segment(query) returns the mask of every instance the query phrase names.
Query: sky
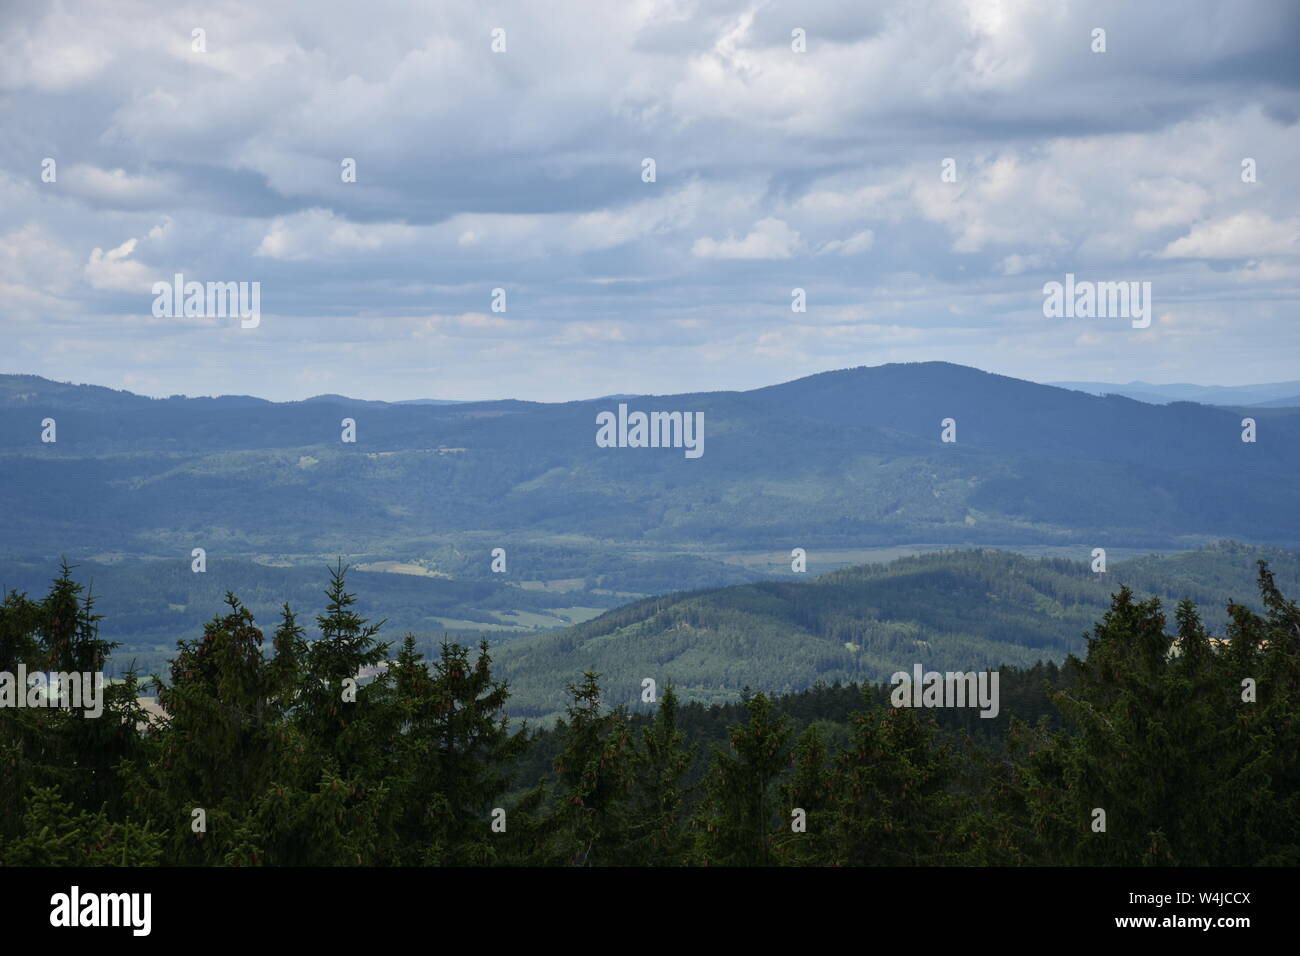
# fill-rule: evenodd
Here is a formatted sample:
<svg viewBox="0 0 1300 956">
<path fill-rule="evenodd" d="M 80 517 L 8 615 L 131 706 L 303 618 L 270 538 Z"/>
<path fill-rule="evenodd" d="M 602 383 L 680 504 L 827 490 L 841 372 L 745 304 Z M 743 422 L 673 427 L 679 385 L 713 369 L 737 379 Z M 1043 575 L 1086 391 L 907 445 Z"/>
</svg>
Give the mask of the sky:
<svg viewBox="0 0 1300 956">
<path fill-rule="evenodd" d="M 564 399 L 757 387 L 839 367 L 940 359 L 1028 379 L 1244 384 L 1300 378 L 1300 4 L 1281 2 L 1115 2 L 650 0 L 444 3 L 238 0 L 217 2 L 5 3 L 0 20 L 0 371 L 125 388 L 145 395 L 242 393 L 285 401 L 328 392 L 370 399 Z M 1093 282 L 1151 282 L 1152 322 L 1044 315 L 1044 285 L 1069 275 Z M 260 283 L 260 323 L 250 329 L 231 316 L 155 316 L 153 285 L 181 273 L 187 281 Z M 792 311 L 793 289 L 804 289 L 806 312 Z M 493 289 L 505 289 L 505 311 L 493 311 Z"/>
</svg>

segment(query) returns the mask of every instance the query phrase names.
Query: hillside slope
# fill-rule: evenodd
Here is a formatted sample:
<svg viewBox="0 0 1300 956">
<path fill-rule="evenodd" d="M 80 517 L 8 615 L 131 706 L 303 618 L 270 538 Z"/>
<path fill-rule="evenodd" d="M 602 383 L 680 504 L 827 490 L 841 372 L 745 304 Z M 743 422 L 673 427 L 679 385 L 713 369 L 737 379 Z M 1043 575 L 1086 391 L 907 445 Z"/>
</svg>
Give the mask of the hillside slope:
<svg viewBox="0 0 1300 956">
<path fill-rule="evenodd" d="M 1083 651 L 1085 634 L 1110 606 L 1110 595 L 1126 584 L 1140 597 L 1159 596 L 1171 614 L 1178 599 L 1189 597 L 1205 609 L 1208 624 L 1217 629 L 1224 622 L 1209 615 L 1232 599 L 1255 607 L 1256 560 L 1268 560 L 1284 593 L 1300 591 L 1300 554 L 1222 543 L 1199 551 L 1115 563 L 1105 574 L 1093 574 L 1087 562 L 1028 558 L 999 550 L 946 552 L 845 569 L 802 582 L 762 582 L 638 601 L 562 631 L 517 640 L 499 650 L 499 661 L 513 685 L 512 710 L 522 716 L 545 717 L 559 711 L 565 687 L 588 669 L 601 673 L 612 702 L 636 707 L 643 677 L 676 685 L 684 699 L 711 702 L 734 699 L 744 687 L 784 694 L 822 682 L 882 680 L 917 663 L 934 670 L 979 670 L 1006 664 L 1025 666 Z"/>
</svg>

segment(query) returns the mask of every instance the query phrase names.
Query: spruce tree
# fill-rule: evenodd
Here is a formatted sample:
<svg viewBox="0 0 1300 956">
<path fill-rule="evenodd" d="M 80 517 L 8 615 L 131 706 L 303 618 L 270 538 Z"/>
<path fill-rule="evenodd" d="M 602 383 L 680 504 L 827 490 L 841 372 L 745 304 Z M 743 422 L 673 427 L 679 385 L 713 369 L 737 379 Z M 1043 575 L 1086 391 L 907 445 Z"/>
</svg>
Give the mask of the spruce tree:
<svg viewBox="0 0 1300 956">
<path fill-rule="evenodd" d="M 776 864 L 775 829 L 786 824 L 773 791 L 788 762 L 789 718 L 774 715 L 771 701 L 761 692 L 745 699 L 747 723 L 729 728 L 730 752 L 717 751 L 695 823 L 698 858 L 704 865 L 759 866 Z"/>
<path fill-rule="evenodd" d="M 485 864 L 493 861 L 502 842 L 490 831 L 490 814 L 509 787 L 513 762 L 527 745 L 529 732 L 525 725 L 512 732 L 504 708 L 509 695 L 507 684 L 493 679 L 488 642 L 482 641 L 472 662 L 468 647 L 444 640 L 431 675 L 415 650 L 414 638 L 408 635 L 394 669 L 396 700 L 402 716 L 397 765 L 393 774 L 403 782 L 402 846 L 409 861 L 450 865 Z"/>
<path fill-rule="evenodd" d="M 835 807 L 829 842 L 830 861 L 838 865 L 867 866 L 905 866 L 934 865 L 946 862 L 955 850 L 950 835 L 959 811 L 952 789 L 955 767 L 951 754 L 937 742 L 934 719 L 913 709 L 879 706 L 852 714 L 850 745 L 837 757 L 834 774 Z"/>
<path fill-rule="evenodd" d="M 632 782 L 632 741 L 626 710 L 621 706 L 607 712 L 603 707 L 597 674 L 587 671 L 581 683 L 568 688 L 571 699 L 556 730 L 562 741 L 562 750 L 555 763 L 557 782 L 557 803 L 552 819 L 557 858 L 561 864 L 585 866 L 618 864 L 625 861 L 631 836 L 629 799 Z"/>
<path fill-rule="evenodd" d="M 628 827 L 631 836 L 627 851 L 629 864 L 651 866 L 679 865 L 685 862 L 688 848 L 685 829 L 686 774 L 693 759 L 694 749 L 684 747 L 685 734 L 678 728 L 678 700 L 673 687 L 668 685 L 659 699 L 653 721 L 642 730 L 640 746 L 636 748 L 632 760 L 633 783 Z"/>
<path fill-rule="evenodd" d="M 830 768 L 826 743 L 821 727 L 812 723 L 798 738 L 791 756 L 793 773 L 780 789 L 780 805 L 785 821 L 783 835 L 776 841 L 778 858 L 785 865 L 816 865 L 828 862 L 832 855 L 829 843 L 833 823 L 834 783 Z"/>
<path fill-rule="evenodd" d="M 209 621 L 200 640 L 179 640 L 168 684 L 156 678 L 159 702 L 168 717 L 156 734 L 156 753 L 148 766 L 122 768 L 131 784 L 132 807 L 147 811 L 170 836 L 168 853 L 176 863 L 218 862 L 233 845 L 235 826 L 267 783 L 278 760 L 277 721 L 291 701 L 292 688 L 273 685 L 273 673 L 261 652 L 263 636 L 250 611 L 231 593 L 226 594 L 227 614 Z M 206 821 L 206 832 L 195 832 L 196 820 Z M 197 819 L 192 812 L 197 809 L 204 811 Z"/>
</svg>

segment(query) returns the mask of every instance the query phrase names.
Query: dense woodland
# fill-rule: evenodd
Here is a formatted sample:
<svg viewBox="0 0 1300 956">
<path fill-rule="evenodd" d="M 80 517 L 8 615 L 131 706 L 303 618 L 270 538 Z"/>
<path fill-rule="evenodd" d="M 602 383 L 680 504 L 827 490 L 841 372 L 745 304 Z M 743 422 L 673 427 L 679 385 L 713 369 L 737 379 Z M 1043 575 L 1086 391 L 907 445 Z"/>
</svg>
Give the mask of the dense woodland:
<svg viewBox="0 0 1300 956">
<path fill-rule="evenodd" d="M 604 703 L 598 674 L 575 674 L 563 719 L 541 732 L 506 718 L 509 687 L 494 674 L 488 647 L 444 643 L 433 661 L 424 661 L 410 637 L 392 649 L 357 612 L 341 567 L 334 570 L 314 641 L 286 604 L 268 639 L 234 594 L 198 638 L 181 640 L 167 677 L 110 684 L 102 717 L 56 708 L 0 709 L 0 862 L 13 866 L 83 865 L 370 866 L 481 865 L 1295 865 L 1300 858 L 1300 607 L 1283 597 L 1262 560 L 1258 577 L 1261 611 L 1230 604 L 1225 641 L 1212 638 L 1191 601 L 1180 602 L 1170 619 L 1157 599 L 1141 600 L 1124 587 L 1092 629 L 1083 658 L 1002 672 L 1000 717 L 985 721 L 974 710 L 894 708 L 886 685 L 824 686 L 780 698 L 747 691 L 740 705 L 684 705 L 665 687 L 652 714 L 640 715 Z M 65 567 L 43 599 L 11 591 L 0 606 L 0 670 L 98 671 L 114 647 L 100 637 L 94 601 Z M 155 684 L 166 719 L 152 718 L 136 701 Z M 349 693 L 348 679 L 385 661 L 389 668 Z"/>
<path fill-rule="evenodd" d="M 783 696 L 822 683 L 877 683 L 917 661 L 938 671 L 1022 667 L 1084 653 L 1086 634 L 1111 606 L 1111 596 L 1121 585 L 1171 606 L 1188 597 L 1219 621 L 1227 604 L 1253 597 L 1257 559 L 1267 560 L 1282 593 L 1300 593 L 1300 555 L 1226 541 L 1201 549 L 1168 556 L 1149 556 L 1112 564 L 1104 574 L 1092 572 L 1086 562 L 1049 558 L 1032 559 L 1004 551 L 946 551 L 853 567 L 818 576 L 787 574 L 777 579 L 697 592 L 662 595 L 625 605 L 574 627 L 516 639 L 493 649 L 498 671 L 511 683 L 510 714 L 545 720 L 565 712 L 565 687 L 585 669 L 600 672 L 607 702 L 639 711 L 640 679 L 648 675 L 675 686 L 683 702 L 724 703 L 745 685 Z"/>
</svg>

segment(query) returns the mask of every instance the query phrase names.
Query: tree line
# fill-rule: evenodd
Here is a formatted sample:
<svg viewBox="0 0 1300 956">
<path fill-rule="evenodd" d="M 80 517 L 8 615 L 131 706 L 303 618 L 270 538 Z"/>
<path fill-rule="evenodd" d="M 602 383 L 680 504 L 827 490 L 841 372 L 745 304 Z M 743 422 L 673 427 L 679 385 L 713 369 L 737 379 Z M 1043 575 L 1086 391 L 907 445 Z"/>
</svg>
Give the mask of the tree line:
<svg viewBox="0 0 1300 956">
<path fill-rule="evenodd" d="M 1300 851 L 1300 608 L 1282 596 L 1263 560 L 1257 577 L 1263 613 L 1230 603 L 1224 639 L 1213 638 L 1192 601 L 1179 602 L 1170 623 L 1159 599 L 1140 600 L 1123 587 L 1088 636 L 1086 656 L 1028 669 L 1004 669 L 1002 718 L 985 722 L 974 712 L 893 707 L 888 685 L 834 686 L 776 698 L 746 690 L 740 703 L 709 707 L 682 703 L 668 686 L 649 716 L 606 705 L 597 673 L 586 672 L 569 687 L 565 714 L 540 732 L 508 718 L 509 686 L 493 674 L 490 646 L 447 642 L 427 661 L 408 635 L 396 649 L 379 639 L 380 626 L 357 615 L 342 565 L 333 569 L 314 640 L 285 604 L 269 639 L 233 593 L 197 639 L 179 640 L 167 679 L 129 676 L 105 687 L 102 717 L 67 708 L 0 708 L 0 863 L 5 865 L 440 866 L 1296 865 Z M 44 599 L 9 591 L 0 607 L 0 671 L 99 672 L 115 645 L 100 638 L 93 600 L 64 565 Z M 149 713 L 138 700 L 152 683 L 164 715 Z"/>
</svg>

